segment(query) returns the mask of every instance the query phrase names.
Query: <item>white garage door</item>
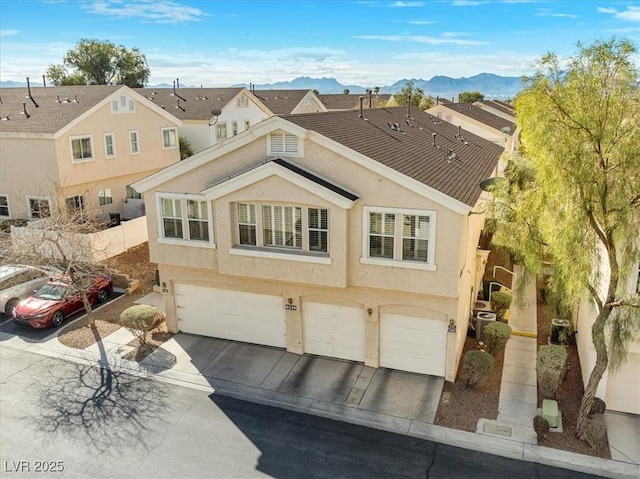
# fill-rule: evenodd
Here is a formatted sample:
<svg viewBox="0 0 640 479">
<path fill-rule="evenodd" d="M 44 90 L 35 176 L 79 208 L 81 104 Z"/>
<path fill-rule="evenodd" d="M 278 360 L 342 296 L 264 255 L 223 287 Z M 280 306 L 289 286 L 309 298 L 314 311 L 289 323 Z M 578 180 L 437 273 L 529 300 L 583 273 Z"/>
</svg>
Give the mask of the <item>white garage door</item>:
<svg viewBox="0 0 640 479">
<path fill-rule="evenodd" d="M 286 347 L 285 314 L 281 297 L 183 284 L 176 284 L 175 291 L 178 327 L 183 332 L 252 343 L 280 347 Z"/>
<path fill-rule="evenodd" d="M 445 376 L 447 329 L 445 322 L 431 319 L 413 317 L 387 313 L 381 315 L 380 338 L 380 366 L 395 369 L 437 376 Z"/>
<path fill-rule="evenodd" d="M 617 411 L 634 414 L 640 414 L 640 353 L 636 353 L 630 352 L 627 360 L 616 373 L 610 374 L 607 387 L 606 404 L 607 409 Z"/>
<path fill-rule="evenodd" d="M 303 326 L 304 348 L 305 353 L 364 362 L 364 317 L 362 308 L 344 306 L 310 302 L 303 302 Z"/>
</svg>

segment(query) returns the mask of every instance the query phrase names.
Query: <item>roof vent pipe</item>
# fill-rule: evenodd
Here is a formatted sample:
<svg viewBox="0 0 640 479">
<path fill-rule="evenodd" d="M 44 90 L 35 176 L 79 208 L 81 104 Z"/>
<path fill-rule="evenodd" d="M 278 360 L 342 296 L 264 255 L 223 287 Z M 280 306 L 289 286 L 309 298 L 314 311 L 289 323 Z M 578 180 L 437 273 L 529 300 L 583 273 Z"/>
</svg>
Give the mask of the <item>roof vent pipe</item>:
<svg viewBox="0 0 640 479">
<path fill-rule="evenodd" d="M 179 78 L 176 79 L 176 85 L 178 89 L 179 87 Z"/>
<path fill-rule="evenodd" d="M 364 98 L 365 97 L 361 96 L 359 98 L 359 105 L 360 109 L 359 116 L 361 118 L 363 118 L 363 102 Z"/>
<path fill-rule="evenodd" d="M 23 107 L 23 111 L 20 113 L 24 115 L 27 119 L 31 117 L 30 116 L 26 109 L 26 103 L 24 102 L 22 102 Z"/>
<path fill-rule="evenodd" d="M 436 133 L 432 133 L 432 134 L 433 144 L 432 142 L 433 147 L 436 147 Z"/>
<path fill-rule="evenodd" d="M 439 105 L 439 96 L 436 96 L 436 106 Z"/>
<path fill-rule="evenodd" d="M 28 96 L 25 98 L 29 98 L 35 106 L 37 109 L 39 106 L 38 104 L 35 100 L 32 95 L 30 87 L 30 82 L 29 77 L 26 77 L 28 92 Z"/>
<path fill-rule="evenodd" d="M 42 76 L 43 82 L 43 87 L 46 87 L 46 75 L 43 74 Z"/>
<path fill-rule="evenodd" d="M 461 137 L 461 125 L 458 125 L 458 136 Z"/>
<path fill-rule="evenodd" d="M 407 117 L 410 118 L 411 99 L 411 96 L 409 93 L 408 97 L 407 106 Z"/>
<path fill-rule="evenodd" d="M 369 105 L 369 109 L 373 108 L 372 107 L 372 92 L 370 89 L 368 92 Z"/>
</svg>

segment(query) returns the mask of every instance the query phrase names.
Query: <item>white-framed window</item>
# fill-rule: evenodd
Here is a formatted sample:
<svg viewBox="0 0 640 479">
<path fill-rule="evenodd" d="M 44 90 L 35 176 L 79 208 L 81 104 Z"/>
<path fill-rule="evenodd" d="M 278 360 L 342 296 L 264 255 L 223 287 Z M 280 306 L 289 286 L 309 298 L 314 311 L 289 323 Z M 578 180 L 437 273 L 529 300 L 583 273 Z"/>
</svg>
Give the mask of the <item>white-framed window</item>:
<svg viewBox="0 0 640 479">
<path fill-rule="evenodd" d="M 140 200 L 142 199 L 142 195 L 129 185 L 126 185 L 126 198 L 129 199 L 135 199 Z"/>
<path fill-rule="evenodd" d="M 50 199 L 45 197 L 38 197 L 28 196 L 27 200 L 29 207 L 29 219 L 37 219 L 46 218 L 50 216 L 51 212 L 51 208 Z"/>
<path fill-rule="evenodd" d="M 114 158 L 116 155 L 114 134 L 112 133 L 105 133 L 104 136 L 105 154 L 106 158 Z"/>
<path fill-rule="evenodd" d="M 244 95 L 240 95 L 242 96 L 237 97 L 236 102 L 236 106 L 240 108 L 247 108 L 249 105 L 249 98 Z"/>
<path fill-rule="evenodd" d="M 377 207 L 364 207 L 363 254 L 361 263 L 382 264 L 421 269 L 434 270 L 436 212 L 431 210 L 400 209 Z"/>
<path fill-rule="evenodd" d="M 177 128 L 162 128 L 163 146 L 164 149 L 174 149 L 178 147 L 178 135 Z"/>
<path fill-rule="evenodd" d="M 120 97 L 111 101 L 111 113 L 130 113 L 135 112 L 135 100 L 131 99 L 124 95 L 120 95 Z"/>
<path fill-rule="evenodd" d="M 86 161 L 90 161 L 94 159 L 93 150 L 93 143 L 91 135 L 84 135 L 82 136 L 74 136 L 70 137 L 70 143 L 72 158 L 72 163 L 78 163 Z"/>
<path fill-rule="evenodd" d="M 221 122 L 223 123 L 218 123 L 216 126 L 216 141 L 221 141 L 227 138 L 227 127 L 226 122 Z"/>
<path fill-rule="evenodd" d="M 0 217 L 6 218 L 10 217 L 10 212 L 8 195 L 0 194 Z"/>
<path fill-rule="evenodd" d="M 235 243 L 240 247 L 254 247 L 252 253 L 250 248 L 231 249 L 232 254 L 247 254 L 253 256 L 264 256 L 271 257 L 269 251 L 278 252 L 276 257 L 281 257 L 287 253 L 304 256 L 297 259 L 301 261 L 309 260 L 330 263 L 328 256 L 329 242 L 329 214 L 327 209 L 315 207 L 305 207 L 293 205 L 286 205 L 251 203 L 237 203 L 237 236 Z"/>
<path fill-rule="evenodd" d="M 302 148 L 300 144 L 299 138 L 295 135 L 287 133 L 272 133 L 269 135 L 268 148 L 268 155 L 273 156 L 283 155 L 292 156 L 302 156 Z"/>
<path fill-rule="evenodd" d="M 237 208 L 238 236 L 238 243 L 241 245 L 251 245 L 256 246 L 257 242 L 257 236 L 256 229 L 257 231 L 256 212 L 255 205 L 253 204 L 238 203 Z"/>
<path fill-rule="evenodd" d="M 328 210 L 320 208 L 308 208 L 308 245 L 309 251 L 321 252 L 328 253 Z"/>
<path fill-rule="evenodd" d="M 137 130 L 133 130 L 129 131 L 129 136 L 130 150 L 131 154 L 137 154 L 140 152 L 139 139 L 139 135 Z"/>
<path fill-rule="evenodd" d="M 236 136 L 238 133 L 238 122 L 236 121 L 232 121 L 232 136 Z"/>
<path fill-rule="evenodd" d="M 244 129 L 245 131 L 249 129 L 250 127 L 250 121 L 249 119 L 245 119 L 244 122 Z"/>
<path fill-rule="evenodd" d="M 80 220 L 84 220 L 84 197 L 81 195 L 65 198 L 65 203 L 66 209 L 68 214 L 74 217 L 74 219 Z"/>
<path fill-rule="evenodd" d="M 211 204 L 204 197 L 197 195 L 158 194 L 159 230 L 159 242 L 176 243 L 198 246 L 215 246 L 213 242 L 212 217 Z"/>
<path fill-rule="evenodd" d="M 262 205 L 263 223 L 263 238 L 265 246 L 299 249 L 302 249 L 302 210 L 300 207 L 267 205 Z"/>
<path fill-rule="evenodd" d="M 101 206 L 105 206 L 113 203 L 113 199 L 111 190 L 109 189 L 99 190 L 98 195 L 99 205 Z"/>
</svg>

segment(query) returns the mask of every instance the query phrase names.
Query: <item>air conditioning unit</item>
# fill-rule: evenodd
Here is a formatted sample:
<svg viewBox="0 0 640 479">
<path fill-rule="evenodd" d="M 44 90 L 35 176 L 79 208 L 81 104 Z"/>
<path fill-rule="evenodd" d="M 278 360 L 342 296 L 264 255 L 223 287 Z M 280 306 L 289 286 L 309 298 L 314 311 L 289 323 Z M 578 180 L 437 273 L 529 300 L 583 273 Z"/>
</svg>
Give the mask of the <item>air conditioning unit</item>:
<svg viewBox="0 0 640 479">
<path fill-rule="evenodd" d="M 491 308 L 490 301 L 480 300 L 476 300 L 474 304 L 472 309 L 474 317 L 477 316 L 478 313 L 483 312 L 492 312 Z"/>
<path fill-rule="evenodd" d="M 496 321 L 496 314 L 493 312 L 482 311 L 477 313 L 476 318 L 476 339 L 484 341 L 484 329 L 486 325 Z"/>
</svg>

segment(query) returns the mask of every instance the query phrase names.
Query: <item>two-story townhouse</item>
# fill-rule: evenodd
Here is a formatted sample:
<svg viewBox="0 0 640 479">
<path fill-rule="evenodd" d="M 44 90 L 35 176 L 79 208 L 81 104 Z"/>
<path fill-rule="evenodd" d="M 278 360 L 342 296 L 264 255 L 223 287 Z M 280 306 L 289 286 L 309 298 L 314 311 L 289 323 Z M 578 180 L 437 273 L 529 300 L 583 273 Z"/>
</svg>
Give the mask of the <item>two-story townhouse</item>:
<svg viewBox="0 0 640 479">
<path fill-rule="evenodd" d="M 141 197 L 130 185 L 135 181 L 179 161 L 178 131 L 181 121 L 125 86 L 71 86 L 73 87 L 1 88 L 0 94 L 0 220 L 13 218 L 36 219 L 47 216 L 55 208 L 65 208 L 83 212 L 100 221 L 108 220 L 111 214 L 119 214 L 123 219 L 145 215 Z"/>
<path fill-rule="evenodd" d="M 453 103 L 445 100 L 437 99 L 436 104 L 426 111 L 439 120 L 443 120 L 458 126 L 465 130 L 501 146 L 508 152 L 513 152 L 517 146 L 514 140 L 516 131 L 515 119 L 508 119 L 493 113 L 487 109 L 479 107 L 471 103 Z"/>
<path fill-rule="evenodd" d="M 242 133 L 134 184 L 146 199 L 151 260 L 158 265 L 169 329 L 283 348 L 289 351 L 358 361 L 373 367 L 386 367 L 454 379 L 483 268 L 478 242 L 484 221 L 481 181 L 494 175 L 503 148 L 471 134 L 462 142 L 455 126 L 445 122 L 433 123 L 425 113 L 392 108 L 271 117 Z"/>
</svg>

